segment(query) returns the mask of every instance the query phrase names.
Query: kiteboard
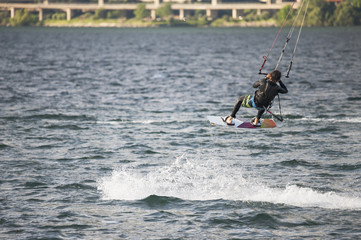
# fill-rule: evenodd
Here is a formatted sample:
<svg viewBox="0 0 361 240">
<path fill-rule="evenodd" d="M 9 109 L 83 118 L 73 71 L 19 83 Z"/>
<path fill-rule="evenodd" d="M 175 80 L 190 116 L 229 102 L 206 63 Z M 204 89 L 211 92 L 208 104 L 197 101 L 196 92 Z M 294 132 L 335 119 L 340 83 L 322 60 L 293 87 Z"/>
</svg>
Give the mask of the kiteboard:
<svg viewBox="0 0 361 240">
<path fill-rule="evenodd" d="M 241 128 L 272 128 L 276 127 L 276 123 L 271 119 L 261 119 L 260 122 L 261 123 L 260 126 L 254 126 L 251 124 L 251 120 L 243 119 L 238 119 L 236 118 L 232 120 L 233 125 L 229 125 L 224 121 L 225 117 L 215 116 L 207 116 L 208 121 L 213 125 L 219 125 L 232 127 Z"/>
</svg>

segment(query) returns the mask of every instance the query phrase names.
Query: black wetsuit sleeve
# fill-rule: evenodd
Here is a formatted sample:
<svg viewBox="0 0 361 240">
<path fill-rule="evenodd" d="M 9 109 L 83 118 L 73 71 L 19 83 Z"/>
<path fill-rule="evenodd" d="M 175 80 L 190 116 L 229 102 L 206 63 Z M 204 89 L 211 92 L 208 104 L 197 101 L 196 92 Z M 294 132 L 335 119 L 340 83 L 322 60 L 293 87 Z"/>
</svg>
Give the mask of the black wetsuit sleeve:
<svg viewBox="0 0 361 240">
<path fill-rule="evenodd" d="M 261 81 L 263 80 L 258 80 L 260 81 L 256 81 L 253 85 L 253 88 L 257 88 L 261 85 Z"/>
<path fill-rule="evenodd" d="M 288 93 L 288 89 L 287 88 L 281 80 L 280 79 L 279 84 L 280 84 L 279 93 L 286 94 L 284 93 Z"/>
</svg>

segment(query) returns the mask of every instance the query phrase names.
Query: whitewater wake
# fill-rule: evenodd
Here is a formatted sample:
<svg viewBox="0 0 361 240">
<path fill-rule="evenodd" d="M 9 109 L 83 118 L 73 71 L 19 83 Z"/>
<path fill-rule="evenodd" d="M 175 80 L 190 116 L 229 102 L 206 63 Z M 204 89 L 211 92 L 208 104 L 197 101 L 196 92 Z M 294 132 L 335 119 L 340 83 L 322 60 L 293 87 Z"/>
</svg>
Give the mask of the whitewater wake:
<svg viewBox="0 0 361 240">
<path fill-rule="evenodd" d="M 269 202 L 269 203 L 290 205 L 300 207 L 316 207 L 334 209 L 361 209 L 361 197 L 349 196 L 333 192 L 321 192 L 305 187 L 301 187 L 294 185 L 288 185 L 282 188 L 276 188 L 267 186 L 254 179 L 242 176 L 242 170 L 239 166 L 235 166 L 209 161 L 195 162 L 182 156 L 169 166 L 165 166 L 147 171 L 141 170 L 136 166 L 128 166 L 113 171 L 111 175 L 102 177 L 98 182 L 98 189 L 102 194 L 103 200 L 140 200 L 152 195 L 175 197 L 186 200 L 200 200 L 202 201 L 220 199 L 240 201 Z"/>
</svg>

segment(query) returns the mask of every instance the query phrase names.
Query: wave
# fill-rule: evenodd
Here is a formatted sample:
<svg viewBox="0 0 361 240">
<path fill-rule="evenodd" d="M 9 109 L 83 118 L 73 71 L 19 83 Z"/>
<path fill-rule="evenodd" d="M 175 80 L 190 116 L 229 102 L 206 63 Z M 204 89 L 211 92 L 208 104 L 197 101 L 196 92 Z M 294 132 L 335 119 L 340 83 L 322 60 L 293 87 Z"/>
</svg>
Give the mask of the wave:
<svg viewBox="0 0 361 240">
<path fill-rule="evenodd" d="M 142 120 L 129 120 L 117 119 L 113 119 L 115 120 L 103 121 L 97 121 L 98 124 L 111 125 L 120 125 L 125 123 L 130 124 L 151 124 L 161 122 L 158 120 L 152 120 L 148 119 Z"/>
<path fill-rule="evenodd" d="M 51 129 L 64 129 L 68 130 L 66 129 L 73 130 L 86 130 L 90 128 L 86 127 L 79 126 L 75 124 L 68 124 L 64 125 L 58 124 L 51 124 L 53 125 L 48 125 L 44 126 L 44 128 Z"/>
<path fill-rule="evenodd" d="M 161 119 L 139 119 L 135 120 L 131 119 L 114 119 L 102 121 L 97 121 L 98 124 L 110 125 L 133 124 L 142 124 L 153 125 L 160 124 L 185 123 L 189 123 L 187 122 L 195 123 L 193 122 L 195 121 L 190 118 L 176 119 L 165 119 L 167 118 Z M 301 115 L 297 115 L 285 114 L 283 118 L 288 119 L 294 121 L 300 121 L 305 122 L 303 121 L 312 122 L 324 122 L 326 118 L 320 117 L 306 117 Z M 327 118 L 327 122 L 332 123 L 361 123 L 361 117 L 341 117 L 337 118 Z M 247 115 L 246 118 L 250 118 L 253 116 L 251 115 Z M 201 119 L 198 121 L 202 121 L 207 122 L 207 120 Z M 269 116 L 265 117 L 269 119 Z"/>
<path fill-rule="evenodd" d="M 137 200 L 146 199 L 150 196 L 165 196 L 187 200 L 198 200 L 203 201 L 220 199 L 237 201 L 260 202 L 266 202 L 276 204 L 283 204 L 301 207 L 316 207 L 334 209 L 361 209 L 361 197 L 348 195 L 331 191 L 327 192 L 322 192 L 306 187 L 301 187 L 294 185 L 288 185 L 284 187 L 270 187 L 257 181 L 257 179 L 247 178 L 242 176 L 242 169 L 238 166 L 234 166 L 223 163 L 208 161 L 197 162 L 191 161 L 181 156 L 171 166 L 156 167 L 151 171 L 140 170 L 137 166 L 129 166 L 115 170 L 109 176 L 105 176 L 98 181 L 98 189 L 102 194 L 102 198 L 106 200 Z"/>
<path fill-rule="evenodd" d="M 62 184 L 56 187 L 58 189 L 64 189 L 62 190 L 69 189 L 90 189 L 90 190 L 94 189 L 94 187 L 87 184 L 75 183 L 71 183 L 69 184 Z"/>
<path fill-rule="evenodd" d="M 113 125 L 132 124 L 147 124 L 151 125 L 162 124 L 183 123 L 194 123 L 194 120 L 190 119 L 192 118 L 184 119 L 174 119 L 164 118 L 162 119 L 138 119 L 134 120 L 126 119 L 116 119 L 100 121 L 97 121 L 98 124 L 109 125 Z M 204 120 L 205 122 L 208 120 Z"/>
<path fill-rule="evenodd" d="M 344 117 L 342 118 L 326 118 L 327 122 L 332 123 L 336 123 L 334 122 L 341 123 L 361 123 L 361 117 Z M 318 118 L 306 117 L 302 117 L 304 118 L 296 119 L 295 120 L 303 121 L 320 122 L 324 122 L 325 120 L 325 118 Z"/>
<path fill-rule="evenodd" d="M 348 97 L 347 100 L 350 101 L 361 101 L 361 97 Z"/>
<path fill-rule="evenodd" d="M 11 148 L 11 146 L 7 144 L 3 143 L 0 143 L 0 149 Z"/>
<path fill-rule="evenodd" d="M 153 207 L 155 206 L 160 207 L 165 206 L 171 203 L 175 203 L 183 201 L 182 200 L 177 198 L 169 197 L 159 196 L 155 195 L 151 195 L 146 198 L 140 201 L 148 205 Z"/>
<path fill-rule="evenodd" d="M 315 168 L 319 168 L 322 167 L 318 164 L 307 162 L 309 161 L 300 160 L 292 159 L 294 160 L 290 160 L 278 162 L 275 164 L 279 164 L 279 165 L 292 167 L 303 166 L 307 167 L 311 166 Z"/>
<path fill-rule="evenodd" d="M 90 121 L 94 121 L 96 120 L 94 117 L 86 115 L 78 115 L 64 114 L 58 113 L 60 114 L 35 114 L 27 116 L 21 117 L 24 119 L 28 119 L 45 120 L 43 119 L 50 120 L 71 120 Z"/>
</svg>

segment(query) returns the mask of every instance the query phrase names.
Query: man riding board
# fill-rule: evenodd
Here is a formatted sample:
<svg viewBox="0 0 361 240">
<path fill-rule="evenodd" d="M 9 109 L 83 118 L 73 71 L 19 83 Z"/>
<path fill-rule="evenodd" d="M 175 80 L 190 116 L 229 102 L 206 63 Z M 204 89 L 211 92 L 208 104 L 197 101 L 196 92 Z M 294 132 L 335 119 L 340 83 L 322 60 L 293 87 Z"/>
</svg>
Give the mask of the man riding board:
<svg viewBox="0 0 361 240">
<path fill-rule="evenodd" d="M 254 96 L 250 95 L 240 96 L 237 101 L 230 116 L 226 117 L 225 122 L 229 125 L 233 125 L 233 119 L 236 118 L 236 114 L 239 110 L 241 106 L 249 108 L 257 108 L 258 112 L 257 116 L 251 121 L 252 125 L 256 126 L 260 126 L 260 119 L 263 114 L 267 109 L 272 102 L 275 97 L 280 93 L 284 94 L 288 93 L 287 88 L 281 80 L 281 72 L 277 70 L 272 71 L 274 72 L 268 73 L 266 77 L 260 80 L 255 82 L 253 85 L 254 88 L 259 88 L 255 92 Z"/>
</svg>

